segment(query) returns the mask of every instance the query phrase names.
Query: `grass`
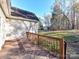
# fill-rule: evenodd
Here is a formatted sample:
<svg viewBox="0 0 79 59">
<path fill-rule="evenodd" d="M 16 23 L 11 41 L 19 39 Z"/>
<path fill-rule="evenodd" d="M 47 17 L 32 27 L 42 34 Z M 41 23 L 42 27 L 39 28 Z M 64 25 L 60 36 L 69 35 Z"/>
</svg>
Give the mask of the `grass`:
<svg viewBox="0 0 79 59">
<path fill-rule="evenodd" d="M 40 46 L 41 46 L 50 52 L 53 52 L 51 51 L 55 52 L 55 50 L 58 54 L 60 51 L 61 50 L 57 47 L 60 45 L 56 44 L 54 43 L 56 42 L 49 43 L 51 42 L 45 41 L 47 40 L 40 39 L 39 42 Z"/>
<path fill-rule="evenodd" d="M 44 32 L 40 32 L 39 34 L 52 37 L 64 38 L 65 41 L 72 41 L 70 42 L 75 41 L 79 40 L 79 35 L 75 34 L 78 33 L 79 33 L 79 30 L 68 30 L 64 31 L 56 31 Z"/>
<path fill-rule="evenodd" d="M 68 30 L 66 31 L 56 31 L 44 32 L 39 32 L 40 35 L 43 35 L 52 37 L 65 38 L 63 39 L 67 42 L 77 42 L 78 41 L 79 43 L 79 33 L 78 35 L 79 31 L 79 30 Z M 45 41 L 47 40 L 43 38 L 42 40 L 41 38 L 39 44 L 43 47 L 47 49 L 49 52 L 53 52 L 52 48 L 53 50 L 54 48 L 54 52 L 57 51 L 55 52 L 60 53 L 60 50 L 59 45 L 55 44 L 54 43 L 53 41 L 51 45 L 48 41 Z"/>
</svg>

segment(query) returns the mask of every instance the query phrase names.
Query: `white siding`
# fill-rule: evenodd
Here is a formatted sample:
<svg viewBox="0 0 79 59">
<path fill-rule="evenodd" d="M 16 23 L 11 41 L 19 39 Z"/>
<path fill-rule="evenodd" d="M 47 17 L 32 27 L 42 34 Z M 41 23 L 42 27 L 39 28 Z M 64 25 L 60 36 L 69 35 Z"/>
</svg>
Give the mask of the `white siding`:
<svg viewBox="0 0 79 59">
<path fill-rule="evenodd" d="M 5 24 L 5 19 L 6 19 L 3 12 L 1 8 L 0 9 L 0 25 L 1 23 L 0 28 L 0 50 L 1 48 L 4 44 L 5 40 L 5 32 L 4 27 L 5 29 L 5 25 L 4 22 Z"/>
<path fill-rule="evenodd" d="M 26 21 L 22 21 L 17 19 L 17 20 L 12 19 L 8 22 L 6 22 L 6 27 L 5 25 L 6 29 L 6 40 L 12 39 L 10 40 L 14 39 L 19 38 L 24 38 L 25 33 L 27 32 L 38 33 L 38 23 Z"/>
</svg>

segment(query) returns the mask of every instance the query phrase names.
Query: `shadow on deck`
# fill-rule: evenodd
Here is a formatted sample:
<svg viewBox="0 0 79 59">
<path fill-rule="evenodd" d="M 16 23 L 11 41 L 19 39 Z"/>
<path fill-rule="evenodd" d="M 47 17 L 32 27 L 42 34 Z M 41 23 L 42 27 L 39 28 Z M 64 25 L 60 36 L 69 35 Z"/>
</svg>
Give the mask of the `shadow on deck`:
<svg viewBox="0 0 79 59">
<path fill-rule="evenodd" d="M 27 43 L 23 45 L 25 48 L 21 47 L 19 47 L 17 42 L 16 41 L 14 42 L 6 42 L 3 48 L 0 52 L 0 59 L 59 59 L 55 56 L 50 54 L 46 51 L 42 50 L 42 49 L 35 45 L 33 45 L 29 43 Z"/>
</svg>

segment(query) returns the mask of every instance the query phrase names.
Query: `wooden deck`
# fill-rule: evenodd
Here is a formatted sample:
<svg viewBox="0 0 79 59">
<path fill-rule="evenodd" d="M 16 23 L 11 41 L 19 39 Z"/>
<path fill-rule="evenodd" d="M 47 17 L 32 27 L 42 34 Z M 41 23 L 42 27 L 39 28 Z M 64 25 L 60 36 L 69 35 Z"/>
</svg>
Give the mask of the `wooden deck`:
<svg viewBox="0 0 79 59">
<path fill-rule="evenodd" d="M 6 42 L 3 48 L 0 52 L 0 59 L 58 59 L 58 58 L 50 54 L 46 51 L 42 50 L 42 49 L 35 45 L 32 45 L 28 43 L 24 44 L 25 50 L 23 47 L 19 47 L 17 42 L 15 41 L 13 42 Z"/>
</svg>

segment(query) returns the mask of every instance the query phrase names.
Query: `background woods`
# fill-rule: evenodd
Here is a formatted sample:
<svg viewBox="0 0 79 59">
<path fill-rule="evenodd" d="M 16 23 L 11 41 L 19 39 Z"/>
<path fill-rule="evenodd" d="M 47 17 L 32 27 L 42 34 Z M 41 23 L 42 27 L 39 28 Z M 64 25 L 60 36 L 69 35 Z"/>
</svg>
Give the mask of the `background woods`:
<svg viewBox="0 0 79 59">
<path fill-rule="evenodd" d="M 50 11 L 51 15 L 47 14 L 50 16 L 45 15 L 45 19 L 46 25 L 48 25 L 50 26 L 47 26 L 47 30 L 66 30 L 79 29 L 79 4 L 78 0 L 55 0 L 55 2 L 52 6 L 52 10 L 51 8 L 52 12 L 51 13 Z M 47 18 L 48 18 L 48 19 L 47 20 Z M 47 22 L 46 23 L 46 21 L 47 21 Z M 48 22 L 49 21 L 51 22 Z M 48 23 L 49 23 L 50 24 L 48 24 Z"/>
</svg>

